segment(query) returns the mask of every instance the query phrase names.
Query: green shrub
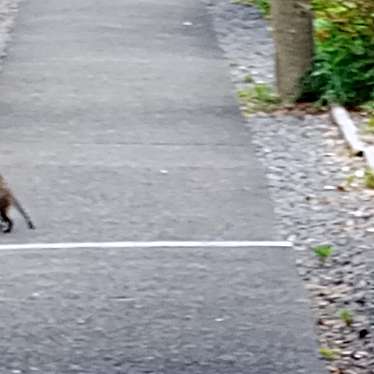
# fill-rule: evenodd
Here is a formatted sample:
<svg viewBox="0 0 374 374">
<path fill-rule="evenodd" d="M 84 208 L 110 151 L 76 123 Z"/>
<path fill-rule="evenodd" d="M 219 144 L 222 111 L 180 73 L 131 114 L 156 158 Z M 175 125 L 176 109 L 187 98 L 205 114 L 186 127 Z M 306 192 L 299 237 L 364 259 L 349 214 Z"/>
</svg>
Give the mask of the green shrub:
<svg viewBox="0 0 374 374">
<path fill-rule="evenodd" d="M 307 76 L 304 82 L 304 97 L 324 103 L 338 103 L 349 106 L 355 106 L 374 99 L 374 1 L 360 0 L 312 0 L 315 16 L 315 44 L 316 48 L 313 71 Z"/>
<path fill-rule="evenodd" d="M 337 103 L 353 107 L 369 102 L 373 107 L 374 95 L 374 0 L 311 0 L 315 19 L 315 56 L 312 71 L 308 73 L 303 82 L 303 92 L 301 100 L 312 101 L 317 101 L 321 104 Z M 270 12 L 270 0 L 235 0 L 241 4 L 256 5 L 267 16 Z"/>
</svg>

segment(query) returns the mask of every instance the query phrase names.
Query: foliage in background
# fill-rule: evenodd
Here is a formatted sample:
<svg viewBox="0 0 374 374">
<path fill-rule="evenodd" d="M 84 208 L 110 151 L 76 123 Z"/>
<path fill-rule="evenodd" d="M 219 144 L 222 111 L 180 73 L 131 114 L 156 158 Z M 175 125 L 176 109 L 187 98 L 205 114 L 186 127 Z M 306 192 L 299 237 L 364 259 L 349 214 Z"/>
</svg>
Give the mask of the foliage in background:
<svg viewBox="0 0 374 374">
<path fill-rule="evenodd" d="M 311 0 L 315 19 L 315 42 L 316 46 L 313 70 L 304 80 L 304 93 L 302 99 L 317 101 L 323 104 L 338 103 L 348 106 L 356 106 L 367 103 L 372 107 L 374 102 L 374 0 Z M 242 4 L 255 5 L 265 14 L 269 14 L 271 0 L 236 0 Z"/>
<path fill-rule="evenodd" d="M 369 101 L 374 100 L 374 1 L 360 0 L 312 0 L 315 16 L 315 40 L 316 48 L 313 72 L 305 79 L 305 95 L 318 100 L 323 103 L 330 103 L 334 102 L 349 106 L 355 106 Z"/>
</svg>

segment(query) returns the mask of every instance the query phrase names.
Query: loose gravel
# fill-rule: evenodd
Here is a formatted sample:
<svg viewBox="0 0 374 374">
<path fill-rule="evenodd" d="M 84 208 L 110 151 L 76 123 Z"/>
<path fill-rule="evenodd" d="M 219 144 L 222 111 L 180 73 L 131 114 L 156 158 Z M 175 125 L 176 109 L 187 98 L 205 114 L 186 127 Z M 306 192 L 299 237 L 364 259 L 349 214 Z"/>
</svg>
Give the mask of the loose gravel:
<svg viewBox="0 0 374 374">
<path fill-rule="evenodd" d="M 283 239 L 292 240 L 295 244 L 296 265 L 309 293 L 315 320 L 315 325 L 321 348 L 325 348 L 325 358 L 328 370 L 335 374 L 374 373 L 374 345 L 372 340 L 373 320 L 373 273 L 371 269 L 374 256 L 371 246 L 374 236 L 374 207 L 372 203 L 374 192 L 365 188 L 363 176 L 365 165 L 362 159 L 351 157 L 337 129 L 331 122 L 327 114 L 315 116 L 266 115 L 262 114 L 248 118 L 247 124 L 253 134 L 259 157 L 263 161 L 268 173 L 268 182 L 275 207 L 279 232 Z M 242 89 L 249 73 L 258 83 L 274 84 L 274 48 L 268 24 L 254 7 L 237 5 L 227 0 L 205 0 L 212 17 L 220 46 L 224 51 L 231 69 L 232 78 L 238 90 Z M 324 262 L 317 257 L 312 248 L 322 244 L 331 244 L 334 249 L 333 254 Z M 352 321 L 340 318 L 342 314 L 352 315 Z"/>
</svg>

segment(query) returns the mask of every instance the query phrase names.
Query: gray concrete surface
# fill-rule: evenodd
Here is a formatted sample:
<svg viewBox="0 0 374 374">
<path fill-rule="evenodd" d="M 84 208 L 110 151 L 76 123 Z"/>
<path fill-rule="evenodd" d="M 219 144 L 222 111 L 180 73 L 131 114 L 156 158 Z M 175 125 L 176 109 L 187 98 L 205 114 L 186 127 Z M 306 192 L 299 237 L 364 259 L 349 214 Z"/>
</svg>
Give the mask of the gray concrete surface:
<svg viewBox="0 0 374 374">
<path fill-rule="evenodd" d="M 279 240 L 274 230 L 274 218 L 263 171 L 256 160 L 249 133 L 242 123 L 227 69 L 204 6 L 197 0 L 185 2 L 174 0 L 48 0 L 22 2 L 12 45 L 0 81 L 0 168 L 38 225 L 35 232 L 28 231 L 17 215 L 15 232 L 9 236 L 1 236 L 0 243 L 27 242 L 145 240 Z M 171 250 L 77 251 L 1 253 L 0 302 L 0 373 L 180 373 L 228 374 L 251 373 L 321 373 L 305 294 L 296 275 L 290 250 L 277 248 L 219 249 L 178 249 Z"/>
<path fill-rule="evenodd" d="M 300 284 L 294 272 L 290 253 L 281 248 L 221 249 L 130 250 L 33 252 L 12 254 L 0 253 L 0 272 L 1 306 L 0 373 L 8 373 L 15 369 L 25 374 L 37 371 L 43 373 L 88 373 L 165 373 L 169 374 L 182 373 L 217 374 L 319 373 L 312 333 L 305 310 L 306 304 Z"/>
<path fill-rule="evenodd" d="M 254 157 L 248 133 L 241 121 L 227 70 L 204 8 L 196 1 L 185 4 L 175 1 L 154 2 L 150 1 L 59 1 L 28 1 L 21 5 L 14 41 L 0 83 L 4 95 L 0 101 L 1 121 L 1 146 L 5 152 L 0 165 L 38 225 L 38 231 L 31 233 L 18 223 L 16 233 L 9 241 L 101 240 L 107 238 L 115 240 L 170 239 L 268 239 L 276 236 L 271 232 L 272 212 L 263 174 Z M 191 22 L 193 26 L 184 26 L 183 22 Z M 162 174 L 159 170 L 168 170 L 168 174 Z"/>
</svg>

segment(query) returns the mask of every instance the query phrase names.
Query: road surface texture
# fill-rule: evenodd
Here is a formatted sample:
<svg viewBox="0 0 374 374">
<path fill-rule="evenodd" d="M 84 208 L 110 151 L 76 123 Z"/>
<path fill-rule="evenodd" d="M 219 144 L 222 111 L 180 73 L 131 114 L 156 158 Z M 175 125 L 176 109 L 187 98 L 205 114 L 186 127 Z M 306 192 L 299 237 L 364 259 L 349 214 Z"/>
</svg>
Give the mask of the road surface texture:
<svg viewBox="0 0 374 374">
<path fill-rule="evenodd" d="M 1 170 L 35 221 L 38 230 L 29 231 L 17 214 L 15 232 L 10 236 L 1 235 L 0 244 L 77 241 L 163 240 L 279 240 L 273 229 L 274 218 L 263 171 L 256 160 L 249 133 L 240 117 L 229 75 L 205 8 L 199 0 L 34 0 L 22 2 L 11 46 L 0 79 L 0 128 Z M 0 251 L 0 330 L 0 373 L 87 374 L 190 373 L 219 374 L 322 373 L 305 294 L 294 268 L 291 250 L 286 248 L 251 248 L 186 248 L 31 251 Z"/>
</svg>

